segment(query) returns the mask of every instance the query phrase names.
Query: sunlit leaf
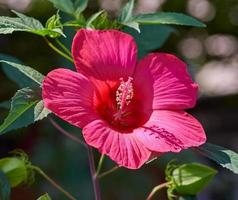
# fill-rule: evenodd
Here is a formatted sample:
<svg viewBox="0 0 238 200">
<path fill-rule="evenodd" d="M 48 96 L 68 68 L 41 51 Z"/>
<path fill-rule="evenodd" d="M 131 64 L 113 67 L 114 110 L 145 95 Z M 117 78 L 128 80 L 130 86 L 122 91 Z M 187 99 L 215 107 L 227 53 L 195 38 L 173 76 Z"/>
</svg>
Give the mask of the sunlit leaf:
<svg viewBox="0 0 238 200">
<path fill-rule="evenodd" d="M 2 134 L 15 129 L 24 127 L 44 118 L 51 112 L 43 106 L 43 102 L 41 99 L 41 94 L 40 87 L 44 78 L 42 74 L 35 70 L 30 67 L 23 65 L 11 62 L 0 60 L 0 62 L 7 64 L 10 69 L 13 68 L 12 73 L 12 77 L 16 82 L 21 84 L 22 76 L 18 76 L 19 74 L 24 75 L 27 79 L 26 83 L 33 87 L 35 83 L 36 87 L 32 89 L 28 87 L 20 90 L 16 93 L 12 99 L 10 111 L 8 115 L 4 121 L 0 126 L 0 134 Z"/>
<path fill-rule="evenodd" d="M 62 32 L 63 26 L 60 20 L 61 19 L 59 13 L 58 15 L 58 11 L 57 13 L 48 19 L 45 26 L 46 26 L 46 31 L 48 31 L 49 38 L 50 37 L 55 38 L 61 36 L 61 35 L 65 37 L 66 37 L 63 32 L 63 30 Z"/>
<path fill-rule="evenodd" d="M 20 88 L 31 86 L 34 87 L 40 85 L 33 80 L 20 71 L 18 68 L 14 67 L 4 62 L 2 62 L 1 61 L 0 66 L 5 74 L 10 80 L 15 82 L 15 83 L 19 85 Z M 21 64 L 22 65 L 23 63 L 21 61 L 14 57 L 8 55 L 2 54 L 0 54 L 0 60 L 6 60 L 13 63 Z"/>
<path fill-rule="evenodd" d="M 135 16 L 134 17 L 134 21 L 138 22 L 140 24 L 171 24 L 189 26 L 202 27 L 206 27 L 206 25 L 194 18 L 181 13 L 169 12 L 159 12 L 155 13 L 147 14 L 142 14 Z"/>
<path fill-rule="evenodd" d="M 142 33 L 141 32 L 140 27 L 138 22 L 136 22 L 132 21 L 132 22 L 123 23 L 123 25 L 126 25 L 124 26 L 129 27 L 137 31 L 138 34 Z"/>
<path fill-rule="evenodd" d="M 22 159 L 15 157 L 6 157 L 8 158 L 4 158 L 0 159 L 0 169 L 6 176 L 11 186 L 11 187 L 15 187 L 22 183 L 26 182 L 27 178 L 27 167 L 25 163 Z"/>
<path fill-rule="evenodd" d="M 9 17 L 1 16 L 0 19 L 0 34 L 7 34 L 11 33 L 15 31 L 24 31 L 33 32 L 37 30 L 43 30 L 44 28 L 42 24 L 37 20 L 31 17 L 26 16 L 18 12 L 14 11 L 11 11 L 15 13 L 18 17 Z"/>
<path fill-rule="evenodd" d="M 67 36 L 63 33 L 62 29 L 58 28 L 53 28 L 55 29 L 46 29 L 40 30 L 33 32 L 33 33 L 43 36 L 48 36 L 52 38 L 55 38 L 61 36 L 65 37 Z"/>
<path fill-rule="evenodd" d="M 44 108 L 43 103 L 39 94 L 34 90 L 30 88 L 24 88 L 22 89 L 17 91 L 17 92 L 12 99 L 11 104 L 11 108 L 8 115 L 0 126 L 0 134 L 2 134 L 15 129 L 24 127 L 29 125 L 35 122 L 36 121 L 40 120 L 47 116 L 50 112 L 48 109 Z"/>
<path fill-rule="evenodd" d="M 133 11 L 135 2 L 134 0 L 130 0 L 130 1 L 126 3 L 126 4 L 122 9 L 122 10 L 118 19 L 119 23 L 120 23 L 125 26 L 135 29 L 136 31 L 140 33 L 140 30 L 139 23 L 133 20 Z"/>
<path fill-rule="evenodd" d="M 220 146 L 209 143 L 207 143 L 197 148 L 197 150 L 205 156 L 214 161 L 223 167 L 228 169 L 237 174 L 238 174 L 238 155 L 237 153 L 233 151 Z"/>
<path fill-rule="evenodd" d="M 5 174 L 0 170 L 0 199 L 3 200 L 10 200 L 10 193 L 11 189 L 10 184 Z"/>
<path fill-rule="evenodd" d="M 13 67 L 16 70 L 21 73 L 25 76 L 29 78 L 30 80 L 35 82 L 36 83 L 40 86 L 41 85 L 44 78 L 44 75 L 43 75 L 39 72 L 32 68 L 31 67 L 20 64 L 18 64 L 16 63 L 3 60 L 0 60 L 0 63 L 4 63 L 9 65 L 9 68 Z M 19 78 L 20 80 L 18 80 L 15 82 L 19 82 L 21 81 L 21 76 L 20 77 L 18 76 L 13 76 L 12 79 L 17 79 Z M 7 70 L 7 68 L 4 69 Z"/>
<path fill-rule="evenodd" d="M 125 23 L 130 22 L 132 19 L 133 12 L 134 6 L 134 2 L 135 2 L 134 0 L 130 0 L 130 1 L 126 3 L 126 4 L 123 8 L 119 17 L 119 21 L 124 24 Z"/>
<path fill-rule="evenodd" d="M 46 107 L 45 109 L 43 100 L 41 100 L 35 105 L 34 112 L 34 121 L 42 120 L 43 119 L 48 116 L 49 113 L 50 115 L 51 111 L 49 111 Z"/>
<path fill-rule="evenodd" d="M 207 185 L 215 175 L 217 172 L 213 169 L 204 165 L 196 163 L 193 163 L 189 164 L 185 164 L 180 166 L 173 170 L 172 175 L 172 182 L 173 182 L 175 186 L 175 190 L 180 194 L 196 195 L 198 193 L 204 188 L 207 186 Z"/>
<path fill-rule="evenodd" d="M 36 18 L 29 17 L 23 14 L 16 11 L 11 11 L 17 15 L 17 17 L 12 17 L 0 16 L 0 34 L 10 34 L 16 31 L 21 31 L 33 33 L 38 35 L 45 36 L 50 35 L 54 33 L 57 33 L 64 36 L 62 30 L 56 29 L 48 29 L 44 28 L 44 27 L 39 20 L 35 19 Z"/>
<path fill-rule="evenodd" d="M 44 28 L 40 21 L 32 17 L 29 17 L 19 12 L 13 10 L 11 11 L 15 14 L 21 19 L 22 23 L 23 24 L 30 29 L 36 30 L 38 29 L 42 29 Z"/>
<path fill-rule="evenodd" d="M 61 19 L 59 14 L 57 11 L 57 13 L 50 17 L 47 21 L 45 26 L 50 29 L 52 29 L 60 27 L 62 28 L 62 25 L 60 19 Z"/>
</svg>

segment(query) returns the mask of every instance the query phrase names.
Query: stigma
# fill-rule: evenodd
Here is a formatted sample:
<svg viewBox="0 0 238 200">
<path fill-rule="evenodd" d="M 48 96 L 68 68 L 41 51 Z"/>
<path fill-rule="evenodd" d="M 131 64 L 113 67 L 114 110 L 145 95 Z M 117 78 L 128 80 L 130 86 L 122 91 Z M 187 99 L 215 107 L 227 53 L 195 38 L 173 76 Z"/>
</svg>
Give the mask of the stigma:
<svg viewBox="0 0 238 200">
<path fill-rule="evenodd" d="M 133 78 L 132 77 L 128 77 L 128 80 L 126 81 L 125 82 L 123 78 L 120 78 L 120 84 L 116 92 L 116 99 L 117 105 L 119 109 L 119 110 L 123 110 L 127 105 L 129 105 L 134 95 L 134 91 L 132 82 L 133 80 Z"/>
</svg>

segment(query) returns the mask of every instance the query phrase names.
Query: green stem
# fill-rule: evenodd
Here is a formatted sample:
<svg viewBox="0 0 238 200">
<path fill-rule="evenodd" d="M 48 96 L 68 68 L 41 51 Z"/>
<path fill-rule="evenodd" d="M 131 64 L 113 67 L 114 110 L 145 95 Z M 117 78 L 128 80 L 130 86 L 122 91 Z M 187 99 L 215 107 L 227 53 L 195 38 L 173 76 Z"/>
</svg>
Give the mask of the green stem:
<svg viewBox="0 0 238 200">
<path fill-rule="evenodd" d="M 71 56 L 71 52 L 70 51 L 60 40 L 57 39 L 55 40 L 56 42 L 65 52 L 66 53 L 70 56 Z"/>
<path fill-rule="evenodd" d="M 45 37 L 44 38 L 46 42 L 49 46 L 50 47 L 56 52 L 71 62 L 74 63 L 73 59 L 69 56 L 56 47 Z"/>
<path fill-rule="evenodd" d="M 167 186 L 171 183 L 169 182 L 165 182 L 167 183 L 163 183 L 159 185 L 158 185 L 152 189 L 151 193 L 150 193 L 146 199 L 147 200 L 151 200 L 152 198 L 157 192 L 166 187 L 169 187 Z"/>
<path fill-rule="evenodd" d="M 104 158 L 105 160 L 105 156 L 106 155 L 102 154 L 99 161 L 95 175 L 96 176 L 98 176 L 101 170 L 103 164 Z"/>
<path fill-rule="evenodd" d="M 105 177 L 105 176 L 110 174 L 120 168 L 119 166 L 116 166 L 111 169 L 98 175 L 98 178 L 101 178 Z"/>
<path fill-rule="evenodd" d="M 31 166 L 31 168 L 37 172 L 48 181 L 56 188 L 60 191 L 71 200 L 78 200 L 70 194 L 70 193 L 65 190 L 57 183 L 51 178 L 40 169 L 39 167 L 35 166 Z"/>
</svg>

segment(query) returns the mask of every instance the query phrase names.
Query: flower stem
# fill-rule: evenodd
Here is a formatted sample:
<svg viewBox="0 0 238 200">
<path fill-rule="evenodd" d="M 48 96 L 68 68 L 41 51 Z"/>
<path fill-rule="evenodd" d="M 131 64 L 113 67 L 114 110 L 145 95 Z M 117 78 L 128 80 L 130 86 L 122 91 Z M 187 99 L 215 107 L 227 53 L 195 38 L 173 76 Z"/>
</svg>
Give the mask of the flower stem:
<svg viewBox="0 0 238 200">
<path fill-rule="evenodd" d="M 70 56 L 71 56 L 71 52 L 70 51 L 60 40 L 56 39 L 55 40 L 56 42 L 65 52 L 66 53 Z"/>
<path fill-rule="evenodd" d="M 45 36 L 44 38 L 46 42 L 49 46 L 50 47 L 56 52 L 71 62 L 74 63 L 73 58 L 72 60 L 71 56 L 69 56 L 63 52 L 55 46 L 54 45 L 54 44 L 49 41 Z"/>
<path fill-rule="evenodd" d="M 99 161 L 97 168 L 97 170 L 95 176 L 98 176 L 101 170 L 103 164 L 104 158 L 105 160 L 105 156 L 106 155 L 102 154 Z"/>
<path fill-rule="evenodd" d="M 99 188 L 98 177 L 96 176 L 96 172 L 94 158 L 92 148 L 87 145 L 77 137 L 73 135 L 65 130 L 56 122 L 51 118 L 49 118 L 49 119 L 53 126 L 63 134 L 76 142 L 81 144 L 85 147 L 86 147 L 88 154 L 89 163 L 91 176 L 92 178 L 94 192 L 95 196 L 95 200 L 101 200 L 100 190 Z M 102 157 L 101 160 L 101 164 L 99 165 L 102 165 L 103 159 Z M 99 162 L 100 164 L 100 161 Z"/>
<path fill-rule="evenodd" d="M 170 182 L 166 182 L 164 183 L 163 183 L 159 185 L 158 185 L 152 189 L 151 193 L 150 193 L 146 199 L 147 200 L 151 200 L 154 195 L 160 190 L 166 187 L 169 187 L 167 186 L 171 183 Z"/>
<path fill-rule="evenodd" d="M 89 163 L 91 176 L 92 178 L 93 188 L 94 190 L 95 200 L 101 200 L 100 190 L 98 181 L 98 177 L 96 175 L 95 165 L 93 153 L 92 149 L 89 145 L 87 148 L 88 154 Z"/>
<path fill-rule="evenodd" d="M 38 167 L 36 166 L 31 166 L 31 168 L 37 172 L 48 181 L 56 188 L 60 191 L 71 200 L 78 200 L 74 197 L 68 192 L 64 189 L 57 183 L 45 173 Z"/>
<path fill-rule="evenodd" d="M 111 169 L 107 171 L 100 174 L 99 173 L 97 177 L 99 178 L 98 179 L 103 177 L 115 171 L 121 167 L 118 166 L 116 166 Z"/>
<path fill-rule="evenodd" d="M 51 118 L 49 118 L 50 121 L 53 126 L 64 135 L 66 136 L 72 140 L 84 146 L 85 147 L 87 147 L 87 145 L 81 140 L 77 137 L 68 132 L 61 127 L 56 121 Z"/>
</svg>

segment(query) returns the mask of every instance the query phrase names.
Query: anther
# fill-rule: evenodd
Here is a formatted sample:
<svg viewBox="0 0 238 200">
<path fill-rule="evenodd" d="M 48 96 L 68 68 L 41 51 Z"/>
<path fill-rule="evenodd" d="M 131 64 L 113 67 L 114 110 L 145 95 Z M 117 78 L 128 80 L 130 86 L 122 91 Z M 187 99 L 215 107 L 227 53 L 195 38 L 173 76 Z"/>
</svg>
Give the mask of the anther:
<svg viewBox="0 0 238 200">
<path fill-rule="evenodd" d="M 122 79 L 124 78 L 120 78 L 121 83 L 116 92 L 116 101 L 119 108 L 121 111 L 127 104 L 128 106 L 131 101 L 133 97 L 134 93 L 132 81 L 133 79 L 132 77 L 128 77 L 128 80 L 126 82 Z"/>
</svg>

